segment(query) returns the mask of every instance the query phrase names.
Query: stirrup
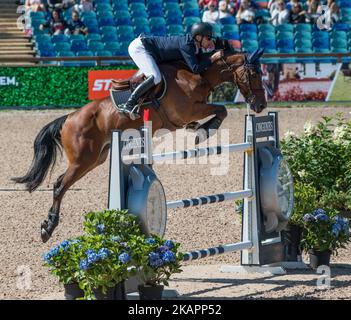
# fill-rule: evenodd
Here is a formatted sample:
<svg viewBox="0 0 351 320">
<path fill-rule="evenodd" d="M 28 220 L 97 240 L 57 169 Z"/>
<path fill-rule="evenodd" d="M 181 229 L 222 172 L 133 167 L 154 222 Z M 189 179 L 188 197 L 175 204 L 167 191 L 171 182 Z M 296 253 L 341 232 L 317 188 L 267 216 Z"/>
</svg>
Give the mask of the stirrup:
<svg viewBox="0 0 351 320">
<path fill-rule="evenodd" d="M 127 115 L 131 120 L 135 120 L 141 117 L 139 113 L 138 114 L 139 108 L 139 106 L 137 105 L 132 108 L 132 110 L 128 110 L 130 109 L 126 108 L 126 104 L 121 104 L 123 105 L 118 105 L 118 111 Z"/>
</svg>

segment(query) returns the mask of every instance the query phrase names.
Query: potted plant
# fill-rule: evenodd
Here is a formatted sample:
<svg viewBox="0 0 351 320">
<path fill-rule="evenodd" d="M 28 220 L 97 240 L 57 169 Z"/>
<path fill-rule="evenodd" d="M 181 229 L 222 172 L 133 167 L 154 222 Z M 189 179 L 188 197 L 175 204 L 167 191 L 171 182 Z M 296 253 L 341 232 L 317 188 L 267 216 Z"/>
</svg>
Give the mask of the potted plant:
<svg viewBox="0 0 351 320">
<path fill-rule="evenodd" d="M 124 286 L 124 281 L 128 278 L 134 275 L 135 272 L 132 266 L 127 242 L 131 236 L 136 236 L 141 235 L 141 231 L 135 217 L 131 215 L 125 210 L 105 210 L 97 212 L 90 212 L 85 216 L 84 229 L 86 234 L 77 238 L 65 240 L 59 245 L 53 248 L 47 253 L 43 257 L 46 264 L 54 275 L 58 277 L 60 282 L 64 285 L 66 299 L 72 299 L 80 298 L 89 299 L 125 299 Z"/>
<path fill-rule="evenodd" d="M 58 277 L 60 282 L 64 285 L 66 299 L 93 299 L 106 300 L 125 299 L 124 286 L 124 281 L 130 276 L 128 255 L 125 251 L 125 245 L 113 239 L 107 239 L 101 236 L 90 236 L 85 235 L 74 239 L 66 240 L 46 253 L 43 257 L 52 274 Z"/>
<path fill-rule="evenodd" d="M 182 252 L 178 252 L 180 244 L 169 240 L 165 240 L 155 235 L 149 237 L 143 236 L 136 236 L 131 238 L 129 242 L 131 255 L 137 274 L 141 281 L 141 283 L 138 287 L 140 299 L 143 300 L 161 300 L 164 287 L 169 285 L 168 282 L 172 274 L 181 272 L 180 266 L 183 256 Z"/>
<path fill-rule="evenodd" d="M 337 254 L 337 250 L 340 248 L 345 248 L 345 244 L 349 242 L 349 225 L 348 220 L 339 216 L 337 211 L 333 209 L 328 210 L 318 209 L 303 216 L 304 228 L 301 241 L 301 248 L 307 253 L 309 253 L 310 259 L 310 266 L 314 269 L 321 265 L 329 265 L 331 254 Z"/>
</svg>

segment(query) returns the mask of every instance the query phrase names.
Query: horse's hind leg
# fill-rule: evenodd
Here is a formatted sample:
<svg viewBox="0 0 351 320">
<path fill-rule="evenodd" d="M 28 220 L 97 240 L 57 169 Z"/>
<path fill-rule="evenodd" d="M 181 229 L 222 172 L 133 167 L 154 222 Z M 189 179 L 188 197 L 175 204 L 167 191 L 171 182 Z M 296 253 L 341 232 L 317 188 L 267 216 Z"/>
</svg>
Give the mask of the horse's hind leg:
<svg viewBox="0 0 351 320">
<path fill-rule="evenodd" d="M 49 211 L 48 216 L 48 220 L 45 220 L 41 225 L 41 237 L 43 242 L 46 242 L 51 236 L 54 230 L 57 226 L 59 222 L 59 215 L 61 202 L 64 195 L 69 188 L 78 180 L 89 171 L 86 166 L 79 165 L 75 164 L 75 165 L 70 164 L 68 168 L 65 173 L 60 176 L 54 184 L 53 193 L 53 203 Z"/>
</svg>

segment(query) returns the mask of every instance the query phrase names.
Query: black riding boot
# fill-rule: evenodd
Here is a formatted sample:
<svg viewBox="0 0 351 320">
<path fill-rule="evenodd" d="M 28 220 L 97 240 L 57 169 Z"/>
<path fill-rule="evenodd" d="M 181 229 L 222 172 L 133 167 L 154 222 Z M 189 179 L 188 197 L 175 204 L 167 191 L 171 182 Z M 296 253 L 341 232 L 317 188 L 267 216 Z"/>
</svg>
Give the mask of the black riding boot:
<svg viewBox="0 0 351 320">
<path fill-rule="evenodd" d="M 125 113 L 133 120 L 134 120 L 141 117 L 140 116 L 138 112 L 138 107 L 137 103 L 139 99 L 154 86 L 154 76 L 150 76 L 140 84 L 137 87 L 134 91 L 129 98 L 127 102 L 119 107 L 119 111 Z"/>
</svg>

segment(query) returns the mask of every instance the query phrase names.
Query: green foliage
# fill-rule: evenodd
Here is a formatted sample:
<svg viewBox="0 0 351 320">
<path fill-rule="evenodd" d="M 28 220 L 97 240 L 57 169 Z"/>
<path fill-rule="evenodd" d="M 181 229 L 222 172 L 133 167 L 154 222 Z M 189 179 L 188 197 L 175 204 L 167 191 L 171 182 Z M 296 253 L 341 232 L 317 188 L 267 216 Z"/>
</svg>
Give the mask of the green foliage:
<svg viewBox="0 0 351 320">
<path fill-rule="evenodd" d="M 212 103 L 217 102 L 234 101 L 237 91 L 238 90 L 235 84 L 229 82 L 225 82 L 216 87 L 210 95 L 208 100 Z"/>
<path fill-rule="evenodd" d="M 135 217 L 135 216 L 128 214 L 128 210 L 103 210 L 105 211 L 91 212 L 85 214 L 84 229 L 87 234 L 94 235 L 104 234 L 106 236 L 112 236 L 117 238 L 121 241 L 127 242 L 132 235 L 141 235 L 141 231 L 140 226 Z"/>
<path fill-rule="evenodd" d="M 294 210 L 294 214 L 301 215 L 311 211 L 310 205 L 317 207 L 321 207 L 335 209 L 343 213 L 351 211 L 351 163 L 350 159 L 351 149 L 351 121 L 347 122 L 339 113 L 335 118 L 327 117 L 323 117 L 323 120 L 314 125 L 307 123 L 304 129 L 304 134 L 299 137 L 292 133 L 287 133 L 286 137 L 281 143 L 281 150 L 290 168 L 293 175 L 295 186 L 296 205 Z"/>
<path fill-rule="evenodd" d="M 141 236 L 135 236 L 131 238 L 129 244 L 132 254 L 132 259 L 137 270 L 137 274 L 143 283 L 149 285 L 157 285 L 162 284 L 168 286 L 168 281 L 173 273 L 181 273 L 180 264 L 184 255 L 180 252 L 178 252 L 180 244 L 169 240 L 165 240 L 153 234 L 152 237 L 148 238 L 143 235 Z"/>
<path fill-rule="evenodd" d="M 335 210 L 329 210 L 325 211 L 321 209 L 317 209 L 303 217 L 303 228 L 302 239 L 300 243 L 301 249 L 307 252 L 311 249 L 322 252 L 325 251 L 330 251 L 336 255 L 339 248 L 345 248 L 345 245 L 350 241 L 349 226 L 348 220 L 338 216 L 338 212 Z"/>
<path fill-rule="evenodd" d="M 0 86 L 0 106 L 5 107 L 11 107 L 20 106 L 24 107 L 31 106 L 81 106 L 89 102 L 88 97 L 88 70 L 109 70 L 132 69 L 136 67 L 132 66 L 96 67 L 64 67 L 50 66 L 48 67 L 0 67 L 0 73 L 2 77 L 15 77 L 18 86 L 8 85 L 10 86 Z"/>
</svg>

